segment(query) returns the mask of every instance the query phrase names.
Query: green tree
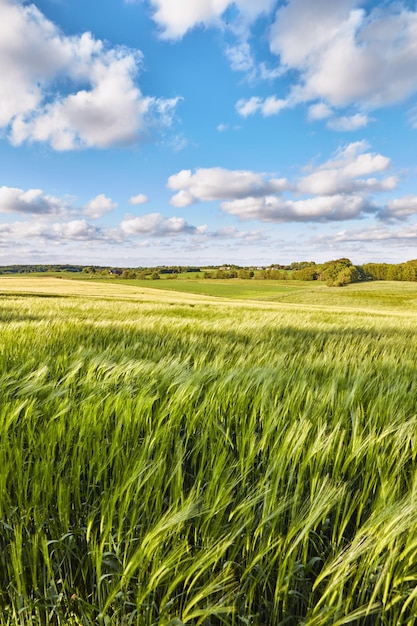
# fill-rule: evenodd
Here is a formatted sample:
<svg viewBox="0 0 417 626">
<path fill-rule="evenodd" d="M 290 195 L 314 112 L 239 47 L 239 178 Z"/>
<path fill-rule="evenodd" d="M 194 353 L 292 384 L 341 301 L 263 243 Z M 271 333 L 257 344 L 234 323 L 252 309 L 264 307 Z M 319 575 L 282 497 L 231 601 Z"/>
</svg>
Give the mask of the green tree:
<svg viewBox="0 0 417 626">
<path fill-rule="evenodd" d="M 249 268 L 241 268 L 238 272 L 238 278 L 243 279 L 249 279 L 253 278 L 254 274 L 254 272 L 253 271 L 248 269 Z"/>
<path fill-rule="evenodd" d="M 126 279 L 135 279 L 137 276 L 135 270 L 131 269 L 126 269 L 122 271 L 121 278 Z"/>
<path fill-rule="evenodd" d="M 310 281 L 318 279 L 319 273 L 316 266 L 312 264 L 312 266 L 305 267 L 297 270 L 293 272 L 291 277 L 296 280 Z"/>
<path fill-rule="evenodd" d="M 343 286 L 355 282 L 359 282 L 362 278 L 363 273 L 356 267 L 352 263 L 349 258 L 342 258 L 330 261 L 322 265 L 321 272 L 319 276 L 320 280 L 325 280 L 328 286 Z"/>
</svg>

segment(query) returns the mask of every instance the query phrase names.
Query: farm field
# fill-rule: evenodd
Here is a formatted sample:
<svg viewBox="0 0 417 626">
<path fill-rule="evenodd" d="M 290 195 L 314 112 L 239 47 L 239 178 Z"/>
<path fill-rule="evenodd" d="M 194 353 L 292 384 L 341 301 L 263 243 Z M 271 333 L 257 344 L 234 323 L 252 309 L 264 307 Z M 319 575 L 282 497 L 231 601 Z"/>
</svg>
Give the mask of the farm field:
<svg viewBox="0 0 417 626">
<path fill-rule="evenodd" d="M 417 310 L 417 296 L 416 283 L 412 282 L 385 281 L 356 283 L 351 284 L 348 288 L 330 289 L 322 281 L 274 280 L 246 280 L 236 279 L 226 280 L 206 279 L 190 277 L 173 280 L 166 278 L 159 280 L 145 280 L 108 278 L 87 274 L 62 273 L 55 275 L 64 280 L 64 286 L 68 280 L 75 280 L 80 290 L 82 282 L 133 287 L 144 295 L 148 289 L 181 294 L 181 299 L 187 294 L 205 296 L 212 296 L 229 300 L 255 300 L 259 301 L 314 305 L 325 307 L 339 307 L 388 309 L 397 312 L 402 309 L 407 310 Z M 17 278 L 11 277 L 4 278 L 9 290 L 13 290 L 14 281 L 18 280 L 20 292 L 28 287 L 24 280 L 33 281 L 33 275 L 28 274 Z M 38 289 L 45 289 L 51 279 L 51 275 L 39 274 L 40 281 Z M 53 289 L 59 292 L 66 289 L 63 285 L 59 289 L 55 280 Z M 119 295 L 119 291 L 109 291 Z"/>
<path fill-rule="evenodd" d="M 129 281 L 120 281 L 120 284 L 128 283 L 134 286 L 150 287 L 165 291 L 195 294 L 236 299 L 315 305 L 326 307 L 332 306 L 341 307 L 389 309 L 397 311 L 403 308 L 407 311 L 411 309 L 417 310 L 417 294 L 416 283 L 408 282 L 399 283 L 392 281 L 357 283 L 351 284 L 348 288 L 330 289 L 323 282 L 315 281 L 303 281 L 289 280 L 285 281 L 267 280 L 205 280 L 177 279 L 179 280 Z"/>
<path fill-rule="evenodd" d="M 0 278 L 0 625 L 74 625 L 201 626 L 240 625 L 341 626 L 345 624 L 393 626 L 417 623 L 417 283 L 365 283 L 332 290 L 322 285 L 242 281 L 129 281 L 82 281 L 48 277 Z"/>
</svg>

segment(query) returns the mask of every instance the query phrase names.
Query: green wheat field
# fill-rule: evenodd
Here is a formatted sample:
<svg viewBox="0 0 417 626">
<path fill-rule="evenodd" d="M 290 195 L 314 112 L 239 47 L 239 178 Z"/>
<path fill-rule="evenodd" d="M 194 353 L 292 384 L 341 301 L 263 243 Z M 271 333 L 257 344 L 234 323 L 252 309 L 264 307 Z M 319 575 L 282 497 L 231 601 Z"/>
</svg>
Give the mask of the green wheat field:
<svg viewBox="0 0 417 626">
<path fill-rule="evenodd" d="M 245 281 L 208 287 L 197 281 L 167 281 L 146 285 L 25 277 L 0 279 L 0 625 L 4 625 L 267 626 L 413 625 L 417 620 L 417 283 L 365 283 L 338 289 L 312 284 L 249 285 Z"/>
</svg>

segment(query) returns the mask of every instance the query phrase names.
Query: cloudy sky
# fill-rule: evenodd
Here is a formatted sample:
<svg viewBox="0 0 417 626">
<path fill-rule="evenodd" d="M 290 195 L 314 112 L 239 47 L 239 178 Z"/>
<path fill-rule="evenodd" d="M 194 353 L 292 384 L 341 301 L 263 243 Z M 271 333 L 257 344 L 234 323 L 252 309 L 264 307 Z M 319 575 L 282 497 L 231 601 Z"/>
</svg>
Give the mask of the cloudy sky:
<svg viewBox="0 0 417 626">
<path fill-rule="evenodd" d="M 417 12 L 416 0 L 382 1 L 332 0 L 123 0 L 0 0 L 0 213 L 0 263 L 66 263 L 135 266 L 166 264 L 265 264 L 307 260 L 323 261 L 347 255 L 355 264 L 370 261 L 398 262 L 417 257 Z"/>
</svg>

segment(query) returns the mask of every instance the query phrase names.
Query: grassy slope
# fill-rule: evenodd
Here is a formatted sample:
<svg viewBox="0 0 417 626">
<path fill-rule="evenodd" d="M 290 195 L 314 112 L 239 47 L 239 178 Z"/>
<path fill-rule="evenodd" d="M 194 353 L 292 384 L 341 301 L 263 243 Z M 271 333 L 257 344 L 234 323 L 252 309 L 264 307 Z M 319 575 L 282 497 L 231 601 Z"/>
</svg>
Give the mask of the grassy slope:
<svg viewBox="0 0 417 626">
<path fill-rule="evenodd" d="M 22 278 L 0 279 L 0 412 L 0 624 L 91 624 L 96 623 L 158 625 L 282 624 L 316 626 L 351 624 L 396 626 L 416 621 L 417 551 L 417 385 L 415 375 L 417 356 L 417 285 L 409 283 L 369 284 L 334 290 L 309 284 L 273 293 L 285 302 L 230 299 L 148 289 L 149 285 Z M 245 284 L 246 294 L 260 298 L 257 284 Z"/>
<path fill-rule="evenodd" d="M 129 286 L 135 289 L 134 293 L 151 289 L 170 293 L 199 295 L 230 300 L 253 300 L 269 302 L 314 305 L 325 307 L 346 307 L 391 310 L 417 311 L 417 283 L 410 282 L 379 281 L 353 284 L 342 288 L 330 288 L 321 282 L 250 280 L 233 279 L 229 280 L 208 280 L 189 277 L 172 280 L 165 278 L 158 280 L 125 280 L 114 278 L 108 278 L 85 274 L 60 273 L 54 276 L 42 274 L 36 277 L 29 275 L 2 277 L 3 285 L 18 284 L 20 290 L 26 289 L 28 282 L 33 283 L 35 278 L 41 279 L 40 284 L 54 284 L 46 282 L 54 278 L 66 281 L 75 281 L 78 285 L 95 283 L 103 285 L 112 285 Z M 101 294 L 106 288 L 102 287 Z"/>
<path fill-rule="evenodd" d="M 274 302 L 282 302 L 306 304 L 316 304 L 324 306 L 349 306 L 393 308 L 417 309 L 417 284 L 412 282 L 393 282 L 383 281 L 355 284 L 342 288 L 330 288 L 319 282 L 284 281 L 230 280 L 215 280 L 177 281 L 142 281 L 142 285 L 147 285 L 151 282 L 153 288 L 166 290 L 209 295 L 220 297 L 263 300 Z"/>
<path fill-rule="evenodd" d="M 137 289 L 156 289 L 164 292 L 201 295 L 232 300 L 254 300 L 268 302 L 301 304 L 326 307 L 348 307 L 370 309 L 417 311 L 417 284 L 413 282 L 378 281 L 354 284 L 341 288 L 330 288 L 320 282 L 249 280 L 234 279 L 230 280 L 180 279 L 172 280 L 166 279 L 150 281 L 90 278 L 86 280 L 97 282 L 104 282 L 111 284 L 128 285 Z"/>
</svg>

